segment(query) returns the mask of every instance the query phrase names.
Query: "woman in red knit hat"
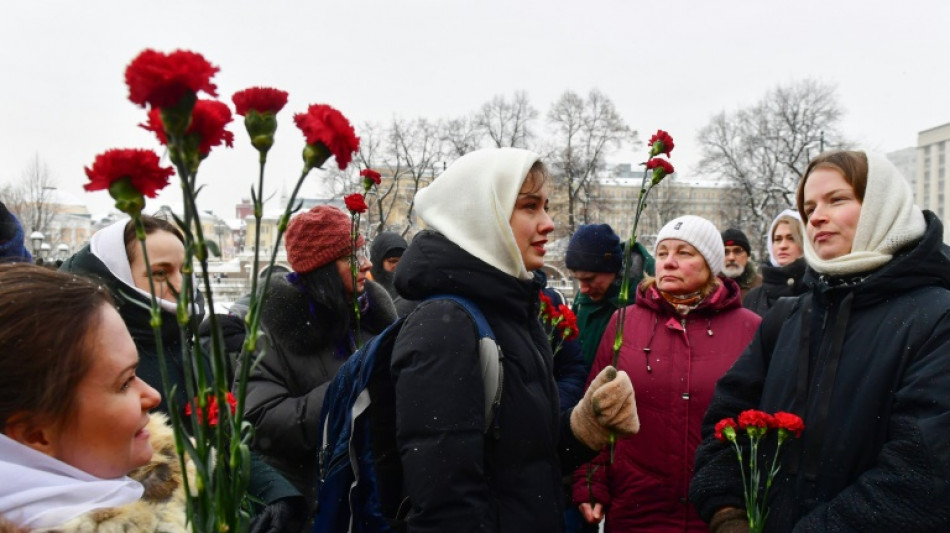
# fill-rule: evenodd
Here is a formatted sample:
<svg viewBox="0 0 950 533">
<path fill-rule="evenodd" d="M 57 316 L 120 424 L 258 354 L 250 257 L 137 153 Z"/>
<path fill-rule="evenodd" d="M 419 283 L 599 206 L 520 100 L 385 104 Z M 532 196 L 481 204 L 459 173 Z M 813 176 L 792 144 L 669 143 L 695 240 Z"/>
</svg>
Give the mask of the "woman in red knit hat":
<svg viewBox="0 0 950 533">
<path fill-rule="evenodd" d="M 356 243 L 356 254 L 359 265 L 354 289 L 350 269 L 350 256 L 353 251 L 350 216 L 334 206 L 320 205 L 290 220 L 286 235 L 287 256 L 294 273 L 271 279 L 267 301 L 262 311 L 262 326 L 266 340 L 265 355 L 258 365 L 252 369 L 247 387 L 247 418 L 256 428 L 254 446 L 264 457 L 302 492 L 311 507 L 316 499 L 318 427 L 325 391 L 340 366 L 356 348 L 353 294 L 359 295 L 360 309 L 359 334 L 363 343 L 397 319 L 395 309 L 386 289 L 365 278 L 372 265 L 362 250 L 364 240 L 360 235 Z"/>
</svg>

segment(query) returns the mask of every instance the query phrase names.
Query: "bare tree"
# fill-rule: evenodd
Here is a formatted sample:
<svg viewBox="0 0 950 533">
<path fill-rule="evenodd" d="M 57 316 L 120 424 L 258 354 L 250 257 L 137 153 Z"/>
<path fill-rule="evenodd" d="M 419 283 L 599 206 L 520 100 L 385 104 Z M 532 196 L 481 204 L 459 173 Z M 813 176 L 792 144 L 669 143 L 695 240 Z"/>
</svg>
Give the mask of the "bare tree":
<svg viewBox="0 0 950 533">
<path fill-rule="evenodd" d="M 446 155 L 455 158 L 460 157 L 481 147 L 484 132 L 480 130 L 475 120 L 465 117 L 458 118 L 442 121 L 440 124 L 441 132 L 441 139 L 444 144 Z"/>
<path fill-rule="evenodd" d="M 393 151 L 389 144 L 391 140 L 389 134 L 378 125 L 366 124 L 361 130 L 360 150 L 357 157 L 362 167 L 375 170 L 382 175 L 381 183 L 371 191 L 367 198 L 370 208 L 366 216 L 367 232 L 367 237 L 371 239 L 380 233 L 389 230 L 387 223 L 398 201 L 399 191 L 399 182 L 396 178 L 402 171 L 400 158 L 389 157 Z"/>
<path fill-rule="evenodd" d="M 794 191 L 810 160 L 824 149 L 846 147 L 849 143 L 840 135 L 839 124 L 843 113 L 837 99 L 835 86 L 808 79 L 781 86 L 769 91 L 759 102 L 731 113 L 719 112 L 698 134 L 702 155 L 700 166 L 703 172 L 733 182 L 736 188 L 736 208 L 728 219 L 732 225 L 745 231 L 756 242 L 760 258 L 765 252 L 764 240 L 758 237 L 766 233 L 773 217 L 782 210 L 794 204 Z"/>
<path fill-rule="evenodd" d="M 0 197 L 11 212 L 15 214 L 20 221 L 27 236 L 35 230 L 43 233 L 49 244 L 56 244 L 59 236 L 51 234 L 51 223 L 56 213 L 54 204 L 55 181 L 47 165 L 35 154 L 33 159 L 21 173 L 20 179 L 17 183 L 9 184 L 0 191 Z"/>
<path fill-rule="evenodd" d="M 622 146 L 624 142 L 635 138 L 636 133 L 631 130 L 616 110 L 611 100 L 595 88 L 586 99 L 571 91 L 566 91 L 553 105 L 548 114 L 548 121 L 555 135 L 552 141 L 555 147 L 551 160 L 557 181 L 566 189 L 568 232 L 573 233 L 579 223 L 588 223 L 591 218 L 592 203 L 597 203 L 597 174 L 605 168 L 605 157 Z"/>
<path fill-rule="evenodd" d="M 519 91 L 514 93 L 510 101 L 504 95 L 497 95 L 483 105 L 474 118 L 474 123 L 478 131 L 487 136 L 495 147 L 510 147 L 527 148 L 534 136 L 532 129 L 532 125 L 539 112 L 530 104 L 527 92 Z"/>
<path fill-rule="evenodd" d="M 400 195 L 404 203 L 403 220 L 396 225 L 402 228 L 401 232 L 404 237 L 412 233 L 416 225 L 414 206 L 416 192 L 430 183 L 440 168 L 444 168 L 444 160 L 441 137 L 438 124 L 422 118 L 411 121 L 402 121 L 394 119 L 389 133 L 393 150 L 393 158 L 401 169 L 394 177 L 401 182 Z"/>
</svg>

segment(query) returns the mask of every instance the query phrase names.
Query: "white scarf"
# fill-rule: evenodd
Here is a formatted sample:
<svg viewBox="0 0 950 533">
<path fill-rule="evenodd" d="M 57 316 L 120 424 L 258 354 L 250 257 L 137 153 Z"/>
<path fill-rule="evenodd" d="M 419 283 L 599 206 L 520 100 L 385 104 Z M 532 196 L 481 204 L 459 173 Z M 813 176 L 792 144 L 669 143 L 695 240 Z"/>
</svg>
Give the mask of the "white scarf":
<svg viewBox="0 0 950 533">
<path fill-rule="evenodd" d="M 20 526 L 31 528 L 54 527 L 95 509 L 121 506 L 140 500 L 144 490 L 142 485 L 128 477 L 113 479 L 101 479 L 31 448 L 0 434 L 0 514 Z"/>
<path fill-rule="evenodd" d="M 913 202 L 913 195 L 908 184 L 893 164 L 882 155 L 865 151 L 868 161 L 867 185 L 850 254 L 827 260 L 820 259 L 812 246 L 811 239 L 806 238 L 804 248 L 806 263 L 817 272 L 835 277 L 854 275 L 875 270 L 889 262 L 898 250 L 922 237 L 927 227 L 922 212 Z"/>
<path fill-rule="evenodd" d="M 767 250 L 768 248 L 770 262 L 772 266 L 776 267 L 780 266 L 774 254 L 774 249 L 773 236 L 778 221 L 783 217 L 791 217 L 798 221 L 799 225 L 799 230 L 802 236 L 802 240 L 806 240 L 806 230 L 801 221 L 801 217 L 798 211 L 794 209 L 786 209 L 777 215 L 773 220 L 770 226 L 767 236 Z"/>
<path fill-rule="evenodd" d="M 527 150 L 512 148 L 497 148 L 473 151 L 458 159 L 428 186 L 417 193 L 415 199 L 417 213 L 429 228 L 439 232 L 465 251 L 505 273 L 523 280 L 529 280 L 533 276 L 527 271 L 510 225 L 510 220 L 519 193 L 530 168 L 539 158 L 538 154 Z"/>
<path fill-rule="evenodd" d="M 152 297 L 150 293 L 135 286 L 125 245 L 124 234 L 129 219 L 122 219 L 96 232 L 90 240 L 90 250 L 109 270 L 113 275 L 129 289 L 138 293 L 148 300 Z M 157 297 L 157 302 L 162 309 L 171 313 L 176 313 L 178 303 Z M 136 240 L 136 246 L 141 246 Z"/>
</svg>

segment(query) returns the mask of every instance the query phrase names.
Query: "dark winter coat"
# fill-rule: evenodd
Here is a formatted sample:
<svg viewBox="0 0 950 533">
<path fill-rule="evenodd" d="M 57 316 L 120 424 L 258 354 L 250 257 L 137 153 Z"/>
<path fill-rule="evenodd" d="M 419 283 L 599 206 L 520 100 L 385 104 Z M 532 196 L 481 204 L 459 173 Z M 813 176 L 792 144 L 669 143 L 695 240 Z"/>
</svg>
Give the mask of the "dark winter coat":
<svg viewBox="0 0 950 533">
<path fill-rule="evenodd" d="M 91 251 L 88 245 L 65 261 L 60 270 L 93 277 L 108 286 L 116 300 L 118 311 L 131 335 L 139 353 L 139 362 L 135 372 L 138 377 L 162 393 L 162 398 L 157 410 L 164 413 L 168 412 L 155 336 L 150 324 L 149 300 L 141 294 L 132 290 L 114 276 L 102 262 Z M 176 388 L 175 403 L 183 416 L 186 403 L 190 400 L 187 396 L 181 347 L 182 343 L 179 325 L 174 314 L 162 310 L 161 338 L 167 366 L 169 390 Z M 279 474 L 262 461 L 257 453 L 251 453 L 251 476 L 248 491 L 255 499 L 268 504 L 284 498 L 300 497 L 299 493 Z M 211 372 L 210 361 L 202 359 L 209 376 Z"/>
<path fill-rule="evenodd" d="M 763 317 L 779 298 L 784 297 L 798 296 L 806 292 L 808 288 L 804 281 L 806 266 L 804 258 L 799 259 L 787 265 L 779 267 L 767 266 L 762 266 L 761 270 L 762 278 L 762 285 L 751 289 L 743 298 L 743 306 Z"/>
<path fill-rule="evenodd" d="M 703 423 L 704 441 L 698 451 L 690 496 L 705 519 L 724 506 L 743 507 L 741 477 L 733 448 L 712 438 L 715 422 L 750 408 L 797 413 L 804 419 L 805 433 L 783 446 L 780 471 L 771 490 L 767 532 L 902 531 L 950 531 L 950 289 L 950 254 L 942 242 L 943 226 L 932 213 L 924 211 L 928 229 L 920 242 L 902 249 L 889 263 L 863 278 L 844 280 L 819 279 L 811 292 L 799 298 L 781 325 L 773 349 L 765 345 L 763 332 L 772 318 L 767 315 L 762 329 L 732 369 L 717 384 L 716 394 Z"/>
<path fill-rule="evenodd" d="M 271 278 L 268 298 L 262 311 L 261 325 L 264 332 L 265 354 L 257 366 L 252 369 L 247 386 L 246 417 L 255 427 L 254 447 L 262 454 L 267 462 L 279 471 L 300 490 L 311 504 L 315 502 L 318 477 L 317 450 L 320 428 L 319 420 L 326 388 L 344 361 L 356 348 L 351 338 L 335 339 L 330 334 L 332 317 L 318 316 L 319 310 L 311 310 L 310 299 L 281 275 Z M 366 294 L 370 306 L 361 319 L 361 341 L 365 342 L 395 320 L 395 311 L 385 290 L 371 281 L 366 282 Z"/>
<path fill-rule="evenodd" d="M 559 402 L 561 410 L 572 408 L 579 402 L 583 395 L 588 372 L 587 366 L 584 362 L 579 339 L 564 340 L 548 330 L 550 326 L 542 324 L 551 341 L 552 350 L 554 354 L 553 362 L 554 375 L 558 390 Z M 534 272 L 543 293 L 550 299 L 555 307 L 566 304 L 563 295 L 554 289 L 546 286 L 546 276 L 540 271 Z"/>
<path fill-rule="evenodd" d="M 575 439 L 570 429 L 570 410 L 560 412 L 551 350 L 538 319 L 538 285 L 533 281 L 520 280 L 486 264 L 437 233 L 425 230 L 415 237 L 397 269 L 396 286 L 400 293 L 418 300 L 437 294 L 455 294 L 472 300 L 486 316 L 504 355 L 502 397 L 494 429 L 485 434 L 483 379 L 479 367 L 474 323 L 457 303 L 446 300 L 423 301 L 407 319 L 394 347 L 392 366 L 396 394 L 397 438 L 402 461 L 404 484 L 413 506 L 407 519 L 409 532 L 561 532 L 564 504 L 560 476 L 595 454 Z"/>
<path fill-rule="evenodd" d="M 686 499 L 693 468 L 694 453 L 701 440 L 700 429 L 703 415 L 712 398 L 716 381 L 729 369 L 753 337 L 761 319 L 753 313 L 741 308 L 739 287 L 733 280 L 721 277 L 721 285 L 684 318 L 652 287 L 638 293 L 636 303 L 627 308 L 618 368 L 627 372 L 634 386 L 641 428 L 639 433 L 617 441 L 613 466 L 609 464 L 609 453 L 605 450 L 593 462 L 575 471 L 574 504 L 593 501 L 605 505 L 607 531 L 639 531 L 662 532 L 707 531 L 705 524 Z M 613 344 L 619 313 L 615 313 L 609 323 L 590 374 L 590 380 L 613 361 Z M 588 484 L 588 472 L 594 472 Z"/>
<path fill-rule="evenodd" d="M 0 261 L 13 261 L 32 262 L 32 257 L 25 245 L 25 238 L 24 231 L 19 221 L 13 213 L 8 210 L 4 204 L 0 201 Z"/>
</svg>

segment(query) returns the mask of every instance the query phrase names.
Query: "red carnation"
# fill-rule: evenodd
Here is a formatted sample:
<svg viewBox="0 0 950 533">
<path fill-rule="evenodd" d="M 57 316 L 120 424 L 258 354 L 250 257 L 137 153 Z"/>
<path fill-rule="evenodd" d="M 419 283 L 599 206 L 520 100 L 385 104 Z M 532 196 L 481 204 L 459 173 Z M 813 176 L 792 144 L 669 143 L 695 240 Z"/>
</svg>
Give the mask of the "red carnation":
<svg viewBox="0 0 950 533">
<path fill-rule="evenodd" d="M 232 100 L 235 106 L 236 113 L 241 116 L 245 116 L 251 110 L 255 111 L 260 114 L 269 113 L 277 114 L 286 104 L 288 99 L 288 93 L 284 91 L 273 88 L 263 87 L 252 87 L 236 93 L 232 96 Z"/>
<path fill-rule="evenodd" d="M 381 174 L 374 170 L 367 168 L 360 171 L 360 176 L 367 180 L 371 181 L 373 184 L 378 185 L 381 183 Z"/>
<path fill-rule="evenodd" d="M 344 197 L 344 201 L 347 208 L 351 213 L 362 213 L 367 211 L 368 207 L 362 194 L 354 193 Z"/>
<path fill-rule="evenodd" d="M 540 292 L 539 297 L 541 304 L 541 311 L 543 314 L 546 310 L 554 308 L 552 300 L 544 292 Z"/>
<path fill-rule="evenodd" d="M 774 422 L 772 416 L 762 411 L 756 410 L 748 410 L 741 412 L 738 418 L 739 428 L 746 429 L 751 427 L 763 429 L 767 429 L 774 426 Z"/>
<path fill-rule="evenodd" d="M 217 96 L 216 87 L 211 81 L 212 76 L 219 71 L 218 67 L 211 65 L 202 55 L 189 51 L 179 50 L 166 54 L 148 49 L 137 56 L 128 66 L 125 73 L 126 82 L 129 88 L 129 99 L 134 103 L 143 107 L 147 104 L 160 108 L 171 107 L 179 104 L 185 95 L 203 91 L 212 96 Z"/>
<path fill-rule="evenodd" d="M 224 143 L 229 147 L 233 146 L 234 135 L 224 127 L 233 120 L 229 107 L 221 102 L 213 100 L 198 100 L 195 104 L 189 125 L 184 134 L 186 138 L 192 136 L 197 140 L 197 148 L 200 156 L 207 156 L 211 149 Z M 147 124 L 139 124 L 143 128 L 154 133 L 161 144 L 167 145 L 167 138 L 160 110 L 153 108 L 149 111 Z"/>
<path fill-rule="evenodd" d="M 562 304 L 557 308 L 562 318 L 562 319 L 557 326 L 561 332 L 562 338 L 565 340 L 575 340 L 579 335 L 579 330 L 577 326 L 576 317 L 575 313 L 566 304 Z"/>
<path fill-rule="evenodd" d="M 359 139 L 355 134 L 353 127 L 343 114 L 329 105 L 321 104 L 310 105 L 306 113 L 299 113 L 294 116 L 295 122 L 304 134 L 308 145 L 322 144 L 334 157 L 340 170 L 345 170 L 352 158 L 352 154 L 359 149 Z"/>
<path fill-rule="evenodd" d="M 655 185 L 661 181 L 665 176 L 674 172 L 674 167 L 670 162 L 664 159 L 655 157 L 647 161 L 646 166 L 648 170 L 652 169 L 653 173 L 652 184 Z"/>
<path fill-rule="evenodd" d="M 797 438 L 799 437 L 804 429 L 804 425 L 803 421 L 799 416 L 785 412 L 778 412 L 773 415 L 774 427 L 792 433 Z"/>
<path fill-rule="evenodd" d="M 715 427 L 715 438 L 721 441 L 731 441 L 735 439 L 736 422 L 731 418 L 725 418 L 718 422 Z"/>
<path fill-rule="evenodd" d="M 219 422 L 219 409 L 216 396 L 208 394 L 208 426 L 216 426 Z M 224 394 L 232 415 L 235 414 L 237 402 L 235 396 L 230 392 Z M 192 413 L 192 404 L 190 403 L 185 406 L 185 415 L 190 416 Z M 198 417 L 199 421 L 203 421 L 202 410 L 198 407 Z"/>
<path fill-rule="evenodd" d="M 659 130 L 652 136 L 648 143 L 651 148 L 650 153 L 650 158 L 664 152 L 668 158 L 674 146 L 673 138 L 665 131 Z"/>
<path fill-rule="evenodd" d="M 108 190 L 114 182 L 127 178 L 133 188 L 142 195 L 152 198 L 156 196 L 157 192 L 169 184 L 169 177 L 175 173 L 171 167 L 160 167 L 159 158 L 152 150 L 142 149 L 113 149 L 96 156 L 92 167 L 86 167 L 85 172 L 90 181 L 84 187 L 86 191 Z"/>
</svg>

